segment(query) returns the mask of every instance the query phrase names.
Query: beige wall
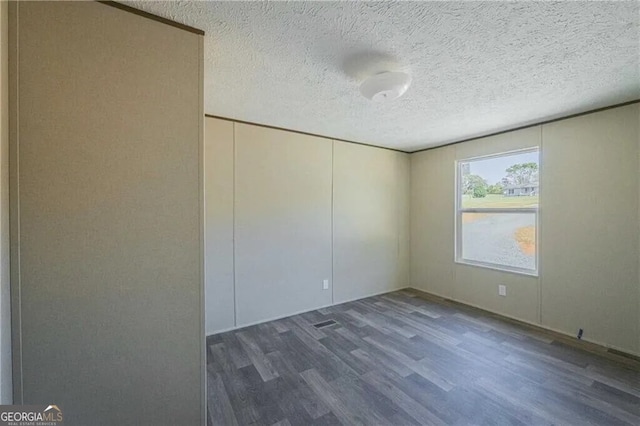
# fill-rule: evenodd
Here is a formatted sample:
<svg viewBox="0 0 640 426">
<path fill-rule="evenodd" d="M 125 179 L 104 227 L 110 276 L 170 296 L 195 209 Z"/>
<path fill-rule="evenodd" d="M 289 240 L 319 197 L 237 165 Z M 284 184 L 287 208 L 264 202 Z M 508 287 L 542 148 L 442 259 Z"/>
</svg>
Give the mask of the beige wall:
<svg viewBox="0 0 640 426">
<path fill-rule="evenodd" d="M 533 322 L 538 321 L 538 299 L 539 283 L 536 277 L 524 276 L 455 263 L 455 161 L 496 153 L 540 146 L 540 128 L 536 126 L 520 131 L 449 146 L 411 155 L 411 222 L 412 235 L 411 266 L 412 286 L 441 296 L 484 308 L 495 312 Z M 507 285 L 508 297 L 498 297 L 497 284 Z"/>
<path fill-rule="evenodd" d="M 410 266 L 411 232 L 410 223 L 411 213 L 410 205 L 411 199 L 411 182 L 410 155 L 396 152 L 396 196 L 398 228 L 398 261 L 399 265 L 396 286 L 400 288 L 406 288 L 410 286 Z"/>
<path fill-rule="evenodd" d="M 235 276 L 237 327 L 331 304 L 331 290 L 322 290 L 323 279 L 331 279 L 331 225 L 332 143 L 321 138 L 242 124 L 235 124 Z"/>
<path fill-rule="evenodd" d="M 234 255 L 233 249 L 234 229 L 234 124 L 229 121 L 205 118 L 205 161 L 205 279 L 206 333 L 211 335 L 214 331 L 233 328 L 235 324 Z"/>
<path fill-rule="evenodd" d="M 394 289 L 408 286 L 409 240 L 409 155 L 388 150 L 333 141 L 329 139 L 249 125 L 208 117 L 206 121 L 206 227 L 207 334 L 268 320 Z M 329 280 L 329 289 L 323 290 L 324 279 Z"/>
<path fill-rule="evenodd" d="M 10 404 L 12 400 L 11 331 L 10 286 L 9 239 L 9 146 L 8 113 L 9 109 L 8 102 L 8 2 L 0 1 L 0 103 L 1 107 L 0 124 L 0 404 Z"/>
<path fill-rule="evenodd" d="M 543 224 L 541 243 L 542 286 L 541 319 L 543 325 L 571 334 L 576 334 L 579 328 L 584 328 L 585 338 L 636 353 L 640 352 L 639 327 L 640 308 L 637 295 L 640 288 L 638 270 L 638 238 L 639 118 L 639 105 L 633 105 L 561 121 L 543 126 L 542 216 Z"/>
<path fill-rule="evenodd" d="M 411 259 L 411 286 L 448 298 L 453 298 L 454 266 L 453 260 L 454 254 L 454 177 L 455 146 L 450 146 L 411 155 Z"/>
<path fill-rule="evenodd" d="M 334 142 L 334 153 L 333 229 L 334 235 L 334 303 L 340 303 L 408 286 L 406 275 L 406 255 L 408 243 L 406 230 L 407 218 L 408 158 L 407 154 L 342 142 Z"/>
<path fill-rule="evenodd" d="M 10 5 L 10 24 L 17 51 L 11 59 L 15 97 L 11 103 L 12 286 L 16 353 L 14 358 L 15 402 L 28 404 L 57 403 L 64 409 L 65 424 L 205 424 L 203 315 L 201 167 L 203 37 L 96 2 L 17 2 Z"/>
<path fill-rule="evenodd" d="M 636 353 L 640 352 L 639 342 L 640 278 L 638 274 L 638 192 L 638 124 L 639 106 L 635 105 L 624 107 L 418 153 L 411 155 L 411 283 L 413 287 L 572 335 L 584 328 L 584 339 Z M 533 277 L 454 263 L 455 160 L 525 148 L 541 146 L 540 259 L 540 277 Z M 507 285 L 507 297 L 497 296 L 498 284 Z"/>
</svg>

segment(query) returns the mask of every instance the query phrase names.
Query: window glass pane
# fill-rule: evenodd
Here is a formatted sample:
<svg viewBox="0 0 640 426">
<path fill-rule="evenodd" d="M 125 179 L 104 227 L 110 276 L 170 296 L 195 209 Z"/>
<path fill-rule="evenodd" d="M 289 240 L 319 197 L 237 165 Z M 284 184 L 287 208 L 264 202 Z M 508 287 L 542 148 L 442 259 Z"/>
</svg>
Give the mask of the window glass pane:
<svg viewBox="0 0 640 426">
<path fill-rule="evenodd" d="M 525 152 L 483 159 L 472 160 L 459 163 L 460 171 L 459 193 L 461 198 L 461 208 L 526 208 L 537 207 L 539 194 L 539 151 Z"/>
<path fill-rule="evenodd" d="M 532 270 L 536 270 L 536 213 L 517 213 L 462 213 L 462 230 L 461 234 L 462 240 L 462 259 L 494 264 L 500 266 L 514 267 Z"/>
</svg>

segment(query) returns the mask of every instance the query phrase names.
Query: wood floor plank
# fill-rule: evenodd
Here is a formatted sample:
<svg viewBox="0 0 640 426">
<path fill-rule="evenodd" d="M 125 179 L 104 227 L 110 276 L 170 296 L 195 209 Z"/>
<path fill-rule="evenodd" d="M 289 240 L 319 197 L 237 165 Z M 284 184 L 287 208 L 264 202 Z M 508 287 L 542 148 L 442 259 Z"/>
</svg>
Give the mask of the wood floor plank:
<svg viewBox="0 0 640 426">
<path fill-rule="evenodd" d="M 429 317 L 436 319 L 440 317 L 441 315 L 433 312 L 430 310 L 421 306 L 407 303 L 399 299 L 387 296 L 382 296 L 382 299 L 391 303 L 405 308 L 410 310 L 410 312 L 418 312 Z"/>
<path fill-rule="evenodd" d="M 247 330 L 260 349 L 265 355 L 278 350 L 282 345 L 280 334 L 272 323 L 264 323 L 251 327 Z"/>
<path fill-rule="evenodd" d="M 403 314 L 408 314 L 415 311 L 410 305 L 406 306 L 395 304 L 391 301 L 384 299 L 380 299 L 375 302 L 375 305 L 386 311 L 392 310 L 397 311 Z"/>
<path fill-rule="evenodd" d="M 243 349 L 236 337 L 235 332 L 221 333 L 221 338 L 226 347 L 230 354 L 232 361 L 237 368 L 242 368 L 251 365 L 251 361 Z"/>
<path fill-rule="evenodd" d="M 367 314 L 366 317 L 368 317 L 372 324 L 372 326 L 378 329 L 387 331 L 389 335 L 393 336 L 395 334 L 408 339 L 413 337 L 417 334 L 413 330 L 401 324 L 399 325 L 393 323 L 393 318 L 388 318 L 384 316 L 384 312 L 381 312 L 377 314 Z"/>
<path fill-rule="evenodd" d="M 528 414 L 534 419 L 540 419 L 535 421 L 536 424 L 540 424 L 543 422 L 547 424 L 553 424 L 558 418 L 546 410 L 540 404 L 536 404 L 535 401 L 530 401 L 520 397 L 510 389 L 504 389 L 504 383 L 486 378 L 482 378 L 475 384 L 494 400 L 498 399 L 510 405 L 519 412 Z M 501 383 L 497 387 L 496 383 Z"/>
<path fill-rule="evenodd" d="M 357 349 L 349 342 L 344 343 L 344 339 L 340 340 L 336 339 L 332 336 L 320 340 L 320 343 L 329 350 L 356 373 L 360 375 L 365 373 L 371 369 L 371 367 L 365 363 L 362 363 L 358 358 L 351 354 L 352 351 Z"/>
<path fill-rule="evenodd" d="M 394 384 L 377 371 L 372 371 L 363 376 L 363 379 L 378 389 L 392 401 L 405 411 L 409 415 L 416 420 L 419 424 L 430 425 L 446 425 L 446 423 L 426 408 L 410 397 L 401 390 L 397 388 Z"/>
<path fill-rule="evenodd" d="M 529 371 L 531 375 L 537 375 L 541 382 L 554 378 L 558 380 L 562 379 L 572 381 L 577 384 L 578 383 L 584 386 L 592 386 L 593 380 L 580 372 L 573 371 L 566 369 L 561 366 L 545 362 L 535 358 L 518 355 L 510 355 L 504 358 L 507 365 L 513 365 L 521 372 Z"/>
<path fill-rule="evenodd" d="M 331 412 L 329 412 L 329 413 L 315 420 L 309 425 L 313 426 L 339 426 L 344 424 Z"/>
<path fill-rule="evenodd" d="M 637 412 L 635 415 L 625 409 L 619 408 L 616 404 L 612 404 L 605 400 L 601 399 L 591 386 L 575 386 L 573 383 L 556 381 L 552 383 L 546 381 L 542 388 L 561 396 L 562 398 L 566 398 L 584 406 L 586 410 L 591 410 L 596 411 L 601 418 L 614 418 L 618 421 L 631 425 L 637 424 L 638 419 Z"/>
<path fill-rule="evenodd" d="M 208 348 L 208 357 L 207 368 L 211 367 L 212 371 L 219 372 L 225 371 L 232 372 L 237 369 L 233 362 L 225 344 L 223 343 L 218 344 L 210 345 Z"/>
<path fill-rule="evenodd" d="M 312 361 L 307 355 L 308 348 L 303 344 L 291 330 L 280 334 L 280 340 L 282 344 L 278 352 L 280 352 L 284 358 L 286 358 L 288 365 L 296 371 L 299 372 L 313 368 L 314 365 Z"/>
<path fill-rule="evenodd" d="M 212 372 L 207 379 L 207 394 L 217 396 L 214 398 L 209 398 L 207 407 L 208 409 L 208 414 L 212 424 L 216 425 L 221 424 L 232 426 L 237 426 L 238 424 L 232 405 L 222 380 L 219 374 Z"/>
<path fill-rule="evenodd" d="M 393 358 L 414 372 L 420 375 L 442 389 L 447 392 L 455 386 L 444 378 L 441 375 L 409 357 L 393 347 L 385 344 L 370 337 L 363 339 L 373 345 L 374 345 Z"/>
<path fill-rule="evenodd" d="M 622 368 L 615 370 L 611 368 L 604 369 L 595 365 L 588 365 L 586 369 L 587 371 L 587 375 L 594 380 L 597 380 L 619 389 L 640 398 L 640 371 L 624 368 Z"/>
<path fill-rule="evenodd" d="M 274 365 L 280 373 L 280 377 L 282 377 L 288 385 L 290 396 L 294 398 L 297 404 L 308 414 L 311 419 L 317 419 L 329 413 L 330 410 L 322 401 L 315 397 L 313 393 L 304 380 L 292 366 L 288 362 L 287 358 L 278 352 L 271 352 L 268 356 Z"/>
<path fill-rule="evenodd" d="M 378 328 L 378 326 L 375 322 L 368 318 L 362 313 L 358 312 L 354 309 L 350 309 L 345 313 L 350 316 L 361 324 L 365 326 L 369 326 L 377 329 L 381 332 L 387 334 L 392 334 L 393 331 L 382 327 Z"/>
<path fill-rule="evenodd" d="M 322 377 L 317 371 L 312 369 L 301 373 L 301 375 L 310 387 L 323 402 L 328 406 L 329 406 L 334 415 L 345 425 L 365 425 L 367 424 L 364 419 L 359 418 L 356 413 L 349 408 L 335 393 L 333 389 Z"/>
<path fill-rule="evenodd" d="M 626 423 L 619 421 L 612 416 L 602 412 L 595 408 L 584 404 L 574 397 L 568 397 L 554 389 L 550 393 L 549 388 L 544 388 L 536 386 L 526 386 L 522 391 L 517 394 L 520 398 L 529 400 L 538 406 L 546 412 L 551 413 L 554 417 L 554 423 L 571 424 L 619 425 Z"/>
<path fill-rule="evenodd" d="M 251 336 L 246 332 L 237 332 L 236 335 L 252 363 L 260 375 L 263 381 L 267 381 L 278 377 L 278 372 L 273 367 L 268 359 Z"/>
<path fill-rule="evenodd" d="M 348 377 L 344 376 L 332 381 L 330 385 L 335 395 L 343 401 L 351 411 L 367 425 L 381 425 L 390 424 L 391 418 L 402 413 L 402 409 L 378 392 L 378 390 L 368 384 L 359 377 Z"/>
<path fill-rule="evenodd" d="M 289 329 L 284 322 L 285 321 L 279 320 L 277 320 L 272 322 L 273 326 L 276 330 L 279 333 L 283 333 L 287 331 L 289 331 Z"/>
<path fill-rule="evenodd" d="M 640 361 L 622 357 L 590 344 L 570 340 L 454 302 L 424 296 L 409 289 L 383 295 L 337 305 L 279 320 L 207 337 L 207 355 L 208 425 L 263 425 L 267 426 L 354 425 L 392 426 L 494 424 L 555 425 L 640 425 Z M 337 324 L 321 329 L 314 328 L 312 323 L 334 319 Z"/>
<path fill-rule="evenodd" d="M 260 424 L 272 424 L 286 417 L 280 406 L 278 397 L 285 392 L 286 386 L 282 378 L 277 377 L 269 381 L 265 382 L 255 367 L 252 365 L 238 370 L 238 378 L 243 381 L 245 394 L 247 395 L 247 404 L 257 413 Z"/>
<path fill-rule="evenodd" d="M 603 401 L 605 401 L 629 412 L 637 417 L 640 417 L 640 398 L 634 396 L 629 393 L 624 392 L 597 381 L 594 381 L 591 387 L 596 393 L 598 398 Z"/>
<path fill-rule="evenodd" d="M 246 377 L 242 372 L 243 369 L 255 369 L 251 364 L 249 366 L 234 370 L 233 372 L 226 372 L 220 373 L 225 389 L 227 390 L 229 399 L 233 407 L 235 416 L 239 425 L 246 425 L 260 423 L 261 415 L 253 403 L 250 393 L 249 388 L 251 386 L 250 381 L 246 381 Z M 208 399 L 217 398 L 218 394 L 208 394 Z"/>
<path fill-rule="evenodd" d="M 451 401 L 456 401 L 458 420 L 454 425 L 467 425 L 471 424 L 478 425 L 482 424 L 509 425 L 520 425 L 524 426 L 530 424 L 519 419 L 521 413 L 506 409 L 503 405 L 494 401 L 484 392 L 470 386 L 471 387 L 459 387 L 450 392 L 449 395 Z"/>
<path fill-rule="evenodd" d="M 295 316 L 290 318 L 294 323 L 298 325 L 299 329 L 303 330 L 313 338 L 318 340 L 323 338 L 327 336 L 321 331 L 313 327 L 313 323 L 308 321 L 301 316 Z"/>
<path fill-rule="evenodd" d="M 306 356 L 313 361 L 319 371 L 329 380 L 342 375 L 357 374 L 354 370 L 337 356 L 303 330 L 297 326 L 291 329 L 296 336 L 308 349 Z"/>
<path fill-rule="evenodd" d="M 313 418 L 305 411 L 298 396 L 299 396 L 296 392 L 286 388 L 288 384 L 283 384 L 282 389 L 276 390 L 275 394 L 272 394 L 272 399 L 279 408 L 287 421 L 295 425 L 305 424 L 309 424 L 313 422 Z M 269 382 L 275 384 L 278 380 L 279 379 Z M 272 386 L 270 386 L 269 391 L 273 392 Z"/>
<path fill-rule="evenodd" d="M 390 380 L 403 392 L 418 402 L 448 424 L 452 424 L 459 420 L 458 409 L 451 403 L 449 394 L 421 376 L 415 373 L 412 374 L 403 379 L 400 379 L 394 375 L 390 375 L 383 371 L 379 372 L 385 376 Z"/>
</svg>

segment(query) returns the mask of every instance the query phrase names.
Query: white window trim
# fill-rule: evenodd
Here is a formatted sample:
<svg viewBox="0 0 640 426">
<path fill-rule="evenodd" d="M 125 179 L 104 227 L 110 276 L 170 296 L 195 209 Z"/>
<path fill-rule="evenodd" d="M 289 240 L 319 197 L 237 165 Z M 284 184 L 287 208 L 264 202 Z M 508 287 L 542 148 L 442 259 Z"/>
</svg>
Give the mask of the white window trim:
<svg viewBox="0 0 640 426">
<path fill-rule="evenodd" d="M 517 150 L 501 152 L 500 153 L 455 160 L 455 203 L 454 258 L 454 263 L 521 275 L 539 277 L 539 252 L 540 242 L 539 203 L 537 208 L 462 208 L 462 195 L 459 185 L 462 179 L 460 164 L 475 161 L 533 152 L 540 152 L 539 146 Z M 535 270 L 486 262 L 470 260 L 462 258 L 462 217 L 463 213 L 528 213 L 535 214 L 536 234 Z M 541 193 L 539 188 L 538 195 Z"/>
</svg>

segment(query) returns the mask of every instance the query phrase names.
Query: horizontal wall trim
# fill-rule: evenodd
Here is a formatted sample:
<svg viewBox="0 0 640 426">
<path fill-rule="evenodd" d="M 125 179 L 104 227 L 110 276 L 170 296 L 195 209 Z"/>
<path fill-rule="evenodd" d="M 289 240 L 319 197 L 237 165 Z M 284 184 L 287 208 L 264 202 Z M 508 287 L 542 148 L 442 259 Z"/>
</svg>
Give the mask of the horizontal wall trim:
<svg viewBox="0 0 640 426">
<path fill-rule="evenodd" d="M 546 327 L 542 325 L 486 309 L 482 307 L 452 298 L 432 293 L 411 286 L 410 290 L 415 292 L 418 296 L 430 301 L 443 301 L 486 313 L 498 318 L 506 322 L 518 325 L 552 337 L 553 339 L 577 348 L 602 355 L 626 363 L 640 363 L 640 354 L 635 354 L 624 350 L 586 339 L 578 339 L 564 332 L 554 329 Z"/>
<path fill-rule="evenodd" d="M 204 31 L 172 20 L 155 15 L 151 13 L 140 10 L 127 5 L 122 4 L 115 1 L 105 1 L 99 0 L 96 2 L 128 12 L 165 24 L 193 33 L 200 35 L 205 35 Z"/>
<path fill-rule="evenodd" d="M 391 148 L 370 144 L 342 139 L 337 138 L 325 135 L 317 134 L 296 130 L 274 126 L 241 120 L 225 117 L 208 114 L 205 114 L 205 117 L 220 119 L 237 123 L 251 125 L 270 129 L 290 132 L 309 136 L 318 137 L 326 139 L 369 147 L 383 149 L 406 154 L 409 154 L 409 152 Z"/>
<path fill-rule="evenodd" d="M 524 129 L 537 126 L 544 125 L 577 117 L 604 111 L 607 110 L 631 105 L 636 103 L 640 103 L 640 99 L 638 99 L 599 108 L 582 112 L 556 118 L 538 122 L 500 131 L 452 142 L 440 145 L 409 152 L 411 154 L 423 152 L 436 149 L 471 141 L 499 135 Z"/>
<path fill-rule="evenodd" d="M 634 104 L 640 102 L 640 98 L 622 103 L 612 105 L 569 115 L 512 128 L 456 141 L 444 144 L 413 151 L 407 151 L 370 144 L 331 137 L 326 135 L 317 134 L 274 126 L 209 114 L 205 114 L 206 117 L 215 118 L 238 123 L 291 132 L 311 136 L 324 138 L 342 142 L 389 150 L 402 153 L 411 154 L 423 152 L 444 147 L 471 141 L 498 135 L 541 125 L 549 124 L 555 122 L 612 109 Z"/>
</svg>

